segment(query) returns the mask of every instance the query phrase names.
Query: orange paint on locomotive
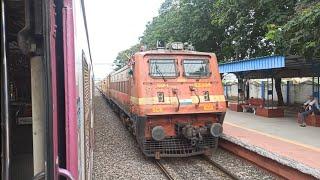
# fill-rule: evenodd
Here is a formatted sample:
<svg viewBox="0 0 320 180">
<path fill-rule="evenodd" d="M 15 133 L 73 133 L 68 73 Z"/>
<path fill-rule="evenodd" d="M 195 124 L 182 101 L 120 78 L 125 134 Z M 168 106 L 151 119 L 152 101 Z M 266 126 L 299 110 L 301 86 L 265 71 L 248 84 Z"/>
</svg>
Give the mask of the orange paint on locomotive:
<svg viewBox="0 0 320 180">
<path fill-rule="evenodd" d="M 152 140 L 152 129 L 156 126 L 162 126 L 165 134 L 165 138 L 173 138 L 177 136 L 177 124 L 189 124 L 195 127 L 205 127 L 211 124 L 218 122 L 222 124 L 224 115 L 219 121 L 219 114 L 224 114 L 226 110 L 226 104 L 216 58 L 215 54 L 185 51 L 170 51 L 164 50 L 160 52 L 156 51 L 140 52 L 135 54 L 130 61 L 130 64 L 115 72 L 110 74 L 103 82 L 105 84 L 102 88 L 103 93 L 107 98 L 111 100 L 127 113 L 139 117 L 144 117 L 145 119 L 143 126 L 144 127 L 142 136 L 147 140 Z M 193 71 L 193 68 L 199 68 L 198 71 Z"/>
</svg>

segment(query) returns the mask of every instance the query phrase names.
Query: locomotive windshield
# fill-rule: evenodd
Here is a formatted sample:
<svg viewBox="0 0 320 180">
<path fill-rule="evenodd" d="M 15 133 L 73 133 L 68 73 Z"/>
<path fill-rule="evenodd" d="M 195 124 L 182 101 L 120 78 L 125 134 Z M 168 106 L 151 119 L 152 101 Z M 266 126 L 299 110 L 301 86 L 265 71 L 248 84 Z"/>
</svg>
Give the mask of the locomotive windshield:
<svg viewBox="0 0 320 180">
<path fill-rule="evenodd" d="M 183 61 L 184 75 L 188 77 L 201 77 L 208 76 L 209 74 L 208 60 L 202 59 L 194 59 L 190 60 L 185 60 Z"/>
<path fill-rule="evenodd" d="M 177 76 L 176 66 L 175 61 L 174 59 L 151 59 L 150 62 L 150 76 L 157 77 L 173 77 Z"/>
</svg>

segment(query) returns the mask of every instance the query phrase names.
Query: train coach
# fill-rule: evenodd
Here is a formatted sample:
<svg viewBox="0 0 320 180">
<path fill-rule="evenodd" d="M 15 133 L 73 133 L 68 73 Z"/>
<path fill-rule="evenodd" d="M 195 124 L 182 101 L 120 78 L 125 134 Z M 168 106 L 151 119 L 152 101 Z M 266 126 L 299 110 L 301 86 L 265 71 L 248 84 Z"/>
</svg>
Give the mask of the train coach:
<svg viewBox="0 0 320 180">
<path fill-rule="evenodd" d="M 1 79 L 0 83 L 1 95 L 1 161 L 0 165 L 1 171 L 0 180 L 37 180 L 41 179 L 52 180 L 64 179 L 75 180 L 93 179 L 92 175 L 94 131 L 93 126 L 93 101 L 92 101 L 94 81 L 85 9 L 84 0 L 1 0 L 1 59 L 0 67 Z"/>
<path fill-rule="evenodd" d="M 184 157 L 206 153 L 216 148 L 218 143 L 218 139 L 222 132 L 223 128 L 222 126 L 226 110 L 226 104 L 216 58 L 215 54 L 192 51 L 183 49 L 184 45 L 181 43 L 172 43 L 169 48 L 160 48 L 156 50 L 141 52 L 134 54 L 127 65 L 116 71 L 108 75 L 101 83 L 101 91 L 114 110 L 119 113 L 121 119 L 128 128 L 134 134 L 139 145 L 145 155 L 149 157 L 154 157 L 158 159 L 161 157 Z"/>
</svg>

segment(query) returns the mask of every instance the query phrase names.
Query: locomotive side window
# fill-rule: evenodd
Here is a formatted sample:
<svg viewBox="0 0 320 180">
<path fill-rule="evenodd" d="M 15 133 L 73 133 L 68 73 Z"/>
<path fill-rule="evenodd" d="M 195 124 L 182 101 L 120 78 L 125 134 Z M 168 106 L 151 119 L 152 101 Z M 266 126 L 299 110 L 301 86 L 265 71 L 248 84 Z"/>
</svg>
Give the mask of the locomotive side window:
<svg viewBox="0 0 320 180">
<path fill-rule="evenodd" d="M 184 76 L 189 77 L 205 77 L 209 76 L 210 72 L 209 71 L 208 60 L 204 59 L 194 59 L 190 60 L 183 60 Z"/>
<path fill-rule="evenodd" d="M 173 59 L 150 59 L 149 64 L 150 62 L 150 66 L 149 68 L 150 72 L 150 76 L 155 77 L 175 77 L 177 76 L 177 72 L 175 60 Z"/>
</svg>

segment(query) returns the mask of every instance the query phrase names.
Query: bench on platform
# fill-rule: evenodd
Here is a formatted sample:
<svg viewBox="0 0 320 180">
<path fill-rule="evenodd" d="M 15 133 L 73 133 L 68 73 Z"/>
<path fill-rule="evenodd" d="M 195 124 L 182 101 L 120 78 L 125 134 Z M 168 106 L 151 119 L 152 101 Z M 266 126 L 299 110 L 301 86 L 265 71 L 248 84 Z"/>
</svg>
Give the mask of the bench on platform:
<svg viewBox="0 0 320 180">
<path fill-rule="evenodd" d="M 320 114 L 318 114 L 312 113 L 311 115 L 307 116 L 306 120 L 306 124 L 310 126 L 320 127 Z"/>
<path fill-rule="evenodd" d="M 244 103 L 239 103 L 241 104 L 237 103 L 228 103 L 228 108 L 233 111 L 238 112 L 242 112 L 243 110 L 241 105 Z"/>
<path fill-rule="evenodd" d="M 284 109 L 281 107 L 264 107 L 262 108 L 257 108 L 256 110 L 256 114 L 257 116 L 261 116 L 269 118 L 285 117 L 284 116 Z"/>
<path fill-rule="evenodd" d="M 320 114 L 317 114 L 313 113 L 309 115 L 308 115 L 305 120 L 306 120 L 306 124 L 309 126 L 311 126 L 320 127 Z M 299 118 L 299 114 L 298 112 L 298 117 L 297 122 L 300 123 L 301 123 Z"/>
<path fill-rule="evenodd" d="M 244 102 L 246 103 L 241 105 L 241 106 L 243 110 L 243 112 L 248 112 L 249 110 L 253 110 L 254 114 L 256 114 L 257 107 L 258 108 L 263 108 L 265 104 L 265 100 L 263 99 L 255 98 L 251 98 L 247 100 Z"/>
</svg>

